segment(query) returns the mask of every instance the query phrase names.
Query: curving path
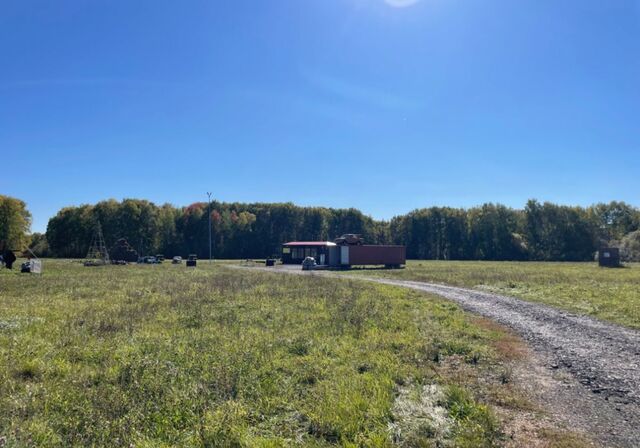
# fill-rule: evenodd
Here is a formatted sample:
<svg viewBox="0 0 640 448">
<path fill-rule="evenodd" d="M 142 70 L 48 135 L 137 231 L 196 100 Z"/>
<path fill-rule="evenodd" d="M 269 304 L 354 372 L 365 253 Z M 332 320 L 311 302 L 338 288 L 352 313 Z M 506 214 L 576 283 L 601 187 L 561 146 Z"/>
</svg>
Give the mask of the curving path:
<svg viewBox="0 0 640 448">
<path fill-rule="evenodd" d="M 606 446 L 640 447 L 640 332 L 584 316 L 580 316 L 548 306 L 505 296 L 462 288 L 418 282 L 367 278 L 368 281 L 411 288 L 440 296 L 458 303 L 465 310 L 491 319 L 512 329 L 525 339 L 546 364 L 549 369 L 565 371 L 579 383 L 567 381 L 562 388 L 554 387 L 558 403 L 548 403 L 565 416 L 568 421 L 596 437 Z"/>
<path fill-rule="evenodd" d="M 302 271 L 297 266 L 295 270 L 283 268 L 255 268 L 272 272 L 327 276 L 346 279 L 372 282 L 409 288 L 437 295 L 457 303 L 465 310 L 491 319 L 512 329 L 529 343 L 536 356 L 536 362 L 555 379 L 548 382 L 543 399 L 555 416 L 593 436 L 604 446 L 640 447 L 640 332 L 584 316 L 580 316 L 545 305 L 481 291 L 422 282 L 345 275 L 324 271 Z"/>
</svg>

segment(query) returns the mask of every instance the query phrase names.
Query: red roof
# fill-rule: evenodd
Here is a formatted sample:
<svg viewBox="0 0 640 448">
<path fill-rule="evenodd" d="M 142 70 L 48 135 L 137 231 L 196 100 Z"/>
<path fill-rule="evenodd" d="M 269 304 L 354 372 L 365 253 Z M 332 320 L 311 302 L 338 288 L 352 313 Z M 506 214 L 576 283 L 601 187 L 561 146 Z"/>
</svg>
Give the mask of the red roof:
<svg viewBox="0 0 640 448">
<path fill-rule="evenodd" d="M 332 242 L 314 241 L 295 241 L 297 242 L 292 242 L 284 243 L 283 246 L 333 246 L 336 244 Z"/>
</svg>

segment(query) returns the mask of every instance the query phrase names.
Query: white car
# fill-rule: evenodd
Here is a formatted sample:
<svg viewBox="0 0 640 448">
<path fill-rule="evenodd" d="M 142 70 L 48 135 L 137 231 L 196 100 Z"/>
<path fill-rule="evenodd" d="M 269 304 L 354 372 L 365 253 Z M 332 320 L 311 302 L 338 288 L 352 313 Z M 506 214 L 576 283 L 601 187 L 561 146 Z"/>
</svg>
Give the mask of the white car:
<svg viewBox="0 0 640 448">
<path fill-rule="evenodd" d="M 180 256 L 174 256 L 172 259 L 172 264 L 181 264 L 182 262 L 182 257 Z"/>
<path fill-rule="evenodd" d="M 316 260 L 312 257 L 306 257 L 302 263 L 302 270 L 313 270 L 317 265 Z"/>
</svg>

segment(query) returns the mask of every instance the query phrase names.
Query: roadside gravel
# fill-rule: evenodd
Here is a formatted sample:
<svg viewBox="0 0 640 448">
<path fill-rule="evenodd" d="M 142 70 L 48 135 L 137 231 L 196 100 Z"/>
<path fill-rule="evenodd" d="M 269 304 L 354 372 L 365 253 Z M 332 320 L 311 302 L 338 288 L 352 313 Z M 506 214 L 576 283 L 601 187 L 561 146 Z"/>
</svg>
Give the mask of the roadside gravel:
<svg viewBox="0 0 640 448">
<path fill-rule="evenodd" d="M 595 437 L 605 446 L 640 447 L 640 332 L 560 310 L 544 305 L 504 296 L 462 288 L 417 282 L 367 278 L 368 281 L 411 288 L 440 296 L 458 303 L 465 310 L 491 319 L 512 329 L 528 342 L 543 364 L 552 374 L 552 380 L 548 386 L 548 399 L 544 402 L 552 411 L 572 425 Z"/>
</svg>

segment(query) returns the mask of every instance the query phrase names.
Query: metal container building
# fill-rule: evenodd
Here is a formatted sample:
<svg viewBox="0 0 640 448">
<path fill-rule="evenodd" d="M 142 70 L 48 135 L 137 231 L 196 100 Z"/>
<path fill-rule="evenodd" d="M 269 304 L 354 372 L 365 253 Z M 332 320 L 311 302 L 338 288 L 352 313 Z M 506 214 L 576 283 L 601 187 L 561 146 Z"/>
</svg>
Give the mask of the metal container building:
<svg viewBox="0 0 640 448">
<path fill-rule="evenodd" d="M 620 253 L 619 248 L 614 248 L 611 247 L 607 248 L 602 248 L 598 253 L 598 258 L 599 266 L 604 267 L 617 267 L 621 266 L 620 259 Z"/>
<path fill-rule="evenodd" d="M 301 241 L 299 242 L 289 242 L 282 245 L 282 260 L 283 264 L 301 264 L 306 257 L 313 257 L 319 265 L 337 265 L 337 261 L 335 255 L 336 251 L 330 249 L 338 247 L 335 243 L 327 241 Z M 331 258 L 334 258 L 334 263 L 330 262 Z"/>
<path fill-rule="evenodd" d="M 341 252 L 340 261 L 341 266 L 364 265 L 384 265 L 388 267 L 399 267 L 406 264 L 406 247 L 394 245 L 344 245 L 339 247 Z"/>
<path fill-rule="evenodd" d="M 353 265 L 384 265 L 388 267 L 399 267 L 406 264 L 406 246 L 388 245 L 365 245 L 359 244 L 347 245 L 338 245 L 332 242 L 318 241 L 304 241 L 300 242 L 289 242 L 282 245 L 282 264 L 301 264 L 306 257 L 313 257 L 319 265 L 348 268 Z"/>
</svg>

